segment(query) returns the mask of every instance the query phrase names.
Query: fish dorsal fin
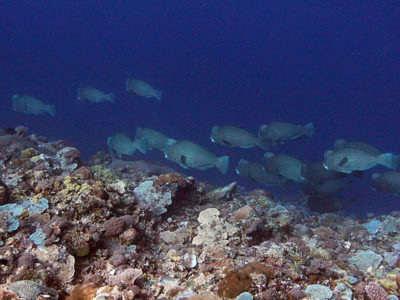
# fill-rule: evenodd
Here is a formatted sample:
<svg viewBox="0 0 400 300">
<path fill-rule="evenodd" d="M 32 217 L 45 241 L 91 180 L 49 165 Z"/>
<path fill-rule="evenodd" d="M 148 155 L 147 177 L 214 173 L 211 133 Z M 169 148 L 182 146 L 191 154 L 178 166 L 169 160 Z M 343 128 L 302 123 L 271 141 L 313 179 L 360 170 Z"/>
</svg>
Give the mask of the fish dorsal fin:
<svg viewBox="0 0 400 300">
<path fill-rule="evenodd" d="M 265 153 L 263 158 L 266 160 L 271 158 L 275 156 L 275 154 L 271 152 L 267 152 Z"/>
<path fill-rule="evenodd" d="M 338 166 L 342 166 L 343 167 L 347 162 L 348 164 L 348 158 L 346 157 L 344 157 L 338 165 Z"/>
<path fill-rule="evenodd" d="M 328 150 L 324 152 L 324 157 L 325 161 L 331 154 L 332 156 L 333 151 L 332 150 Z"/>
<path fill-rule="evenodd" d="M 346 141 L 342 139 L 337 139 L 334 145 L 335 150 L 336 149 L 341 149 L 345 148 Z"/>
</svg>

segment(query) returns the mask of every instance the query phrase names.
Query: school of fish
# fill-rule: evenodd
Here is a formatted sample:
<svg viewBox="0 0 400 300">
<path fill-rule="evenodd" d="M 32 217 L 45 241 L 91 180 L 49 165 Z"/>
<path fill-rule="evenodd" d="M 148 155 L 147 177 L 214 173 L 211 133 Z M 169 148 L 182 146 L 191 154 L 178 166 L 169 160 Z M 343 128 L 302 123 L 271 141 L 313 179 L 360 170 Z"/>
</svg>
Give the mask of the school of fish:
<svg viewBox="0 0 400 300">
<path fill-rule="evenodd" d="M 286 190 L 290 188 L 295 181 L 299 184 L 300 189 L 307 198 L 309 207 L 322 211 L 330 211 L 340 209 L 352 202 L 337 196 L 337 193 L 352 186 L 353 179 L 363 177 L 363 172 L 380 165 L 392 170 L 381 173 L 373 173 L 371 177 L 371 188 L 375 191 L 400 195 L 400 172 L 396 172 L 400 164 L 400 156 L 389 152 L 383 153 L 373 145 L 360 141 L 346 141 L 338 138 L 331 150 L 326 150 L 320 161 L 306 163 L 295 157 L 284 153 L 274 153 L 269 150 L 285 143 L 312 138 L 314 133 L 313 122 L 302 125 L 287 122 L 275 121 L 268 124 L 263 124 L 259 126 L 258 134 L 230 124 L 211 127 L 210 141 L 216 144 L 231 148 L 235 147 L 246 148 L 258 147 L 265 152 L 262 161 L 256 162 L 241 158 L 236 167 L 236 173 L 242 177 L 261 185 L 281 187 Z M 188 140 L 179 140 L 167 136 L 161 132 L 151 128 L 143 128 L 137 127 L 135 138 L 131 139 L 126 133 L 118 132 L 108 138 L 106 142 L 110 156 L 121 158 L 125 155 L 132 156 L 137 151 L 144 154 L 149 150 L 157 150 L 164 153 L 164 157 L 185 169 L 194 168 L 200 170 L 205 170 L 216 167 L 223 175 L 228 171 L 230 161 L 228 156 L 218 156 L 200 145 Z M 26 115 L 37 115 L 47 113 L 54 117 L 56 113 L 55 106 L 29 95 L 21 95 L 15 94 L 12 98 L 12 107 L 14 111 Z M 127 78 L 126 83 L 126 92 L 146 98 L 154 98 L 158 101 L 162 101 L 162 92 L 154 88 L 144 81 L 136 78 Z M 77 89 L 77 100 L 98 103 L 106 101 L 115 103 L 115 93 L 107 93 L 93 87 L 88 86 Z"/>
</svg>

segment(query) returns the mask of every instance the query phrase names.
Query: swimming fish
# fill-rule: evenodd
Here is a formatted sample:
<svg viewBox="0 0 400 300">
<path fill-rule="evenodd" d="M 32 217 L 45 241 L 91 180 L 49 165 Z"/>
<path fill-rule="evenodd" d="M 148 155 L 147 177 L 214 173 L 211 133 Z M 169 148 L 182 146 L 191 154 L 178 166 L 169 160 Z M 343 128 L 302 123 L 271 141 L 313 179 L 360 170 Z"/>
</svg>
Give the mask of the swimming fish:
<svg viewBox="0 0 400 300">
<path fill-rule="evenodd" d="M 120 159 L 123 153 L 124 154 L 129 156 L 134 154 L 138 150 L 143 153 L 147 153 L 146 141 L 144 140 L 136 141 L 132 141 L 125 133 L 119 132 L 112 136 L 113 137 L 108 137 L 107 142 L 108 150 L 111 156 L 117 155 Z"/>
<path fill-rule="evenodd" d="M 113 103 L 115 102 L 115 94 L 111 93 L 107 94 L 95 88 L 91 87 L 85 87 L 83 88 L 79 88 L 77 91 L 77 99 L 80 100 L 84 100 L 98 103 L 106 101 Z"/>
<path fill-rule="evenodd" d="M 147 141 L 148 148 L 163 151 L 165 150 L 165 146 L 168 142 L 168 144 L 172 144 L 177 141 L 175 140 L 167 137 L 167 136 L 160 132 L 150 128 L 142 128 L 138 127 L 136 131 L 136 138 L 137 140 L 144 139 Z"/>
<path fill-rule="evenodd" d="M 307 195 L 327 195 L 336 193 L 346 188 L 351 186 L 351 181 L 347 181 L 339 179 L 331 179 L 318 183 L 308 182 L 308 181 L 300 185 L 301 190 Z"/>
<path fill-rule="evenodd" d="M 383 192 L 396 194 L 397 196 L 400 195 L 400 173 L 398 172 L 385 172 L 381 174 L 379 173 L 374 173 L 371 178 L 372 183 L 371 181 L 372 188 L 373 190 Z"/>
<path fill-rule="evenodd" d="M 291 123 L 285 122 L 272 122 L 268 125 L 265 124 L 260 126 L 259 131 L 259 137 L 262 139 L 269 140 L 273 146 L 275 146 L 280 143 L 284 143 L 286 141 L 290 141 L 306 138 L 311 138 L 314 132 L 313 123 L 309 123 L 305 125 L 299 125 Z"/>
<path fill-rule="evenodd" d="M 258 146 L 265 150 L 268 149 L 269 145 L 268 141 L 261 140 L 254 134 L 244 129 L 237 127 L 233 126 L 229 126 L 214 126 L 212 129 L 212 133 L 210 137 L 211 141 L 217 144 L 229 147 L 234 147 L 249 148 L 253 147 Z"/>
<path fill-rule="evenodd" d="M 186 169 L 191 168 L 195 168 L 201 170 L 205 170 L 211 168 L 215 166 L 221 173 L 226 174 L 229 164 L 229 156 L 224 156 L 218 157 L 201 146 L 192 142 L 186 140 L 182 140 L 174 143 L 167 143 L 164 153 L 165 157 L 170 160 L 178 164 L 182 167 Z"/>
<path fill-rule="evenodd" d="M 333 195 L 328 195 L 330 196 L 309 196 L 307 199 L 307 205 L 311 210 L 316 211 L 320 213 L 326 213 L 338 211 L 343 209 L 356 202 L 357 198 L 355 197 L 354 197 L 350 199 L 346 199 L 342 197 L 338 197 Z"/>
<path fill-rule="evenodd" d="M 351 173 L 354 171 L 364 171 L 372 168 L 378 165 L 382 165 L 388 168 L 396 170 L 400 164 L 400 160 L 398 156 L 391 153 L 385 153 L 377 155 L 374 155 L 364 150 L 357 148 L 344 148 L 340 149 L 334 150 L 329 150 L 325 152 L 324 157 L 324 167 L 329 170 L 333 170 L 345 173 Z"/>
<path fill-rule="evenodd" d="M 237 174 L 254 182 L 259 183 L 266 186 L 280 186 L 286 189 L 290 183 L 286 179 L 279 175 L 269 173 L 263 168 L 261 164 L 248 161 L 244 159 L 241 159 L 238 164 L 236 170 Z"/>
<path fill-rule="evenodd" d="M 149 98 L 152 97 L 156 98 L 160 102 L 162 97 L 162 92 L 153 88 L 152 86 L 141 80 L 133 78 L 129 78 L 127 79 L 126 80 L 126 88 L 127 92 L 135 94 L 141 96 Z"/>
<path fill-rule="evenodd" d="M 55 115 L 56 109 L 54 105 L 50 105 L 46 104 L 40 100 L 32 96 L 26 95 L 19 95 L 15 94 L 12 98 L 12 102 L 13 110 L 17 112 L 19 112 L 26 115 L 38 115 L 46 112 L 50 114 L 50 115 L 54 117 Z"/>
<path fill-rule="evenodd" d="M 338 172 L 334 170 L 329 170 L 324 167 L 322 161 L 316 161 L 307 165 L 307 168 L 305 169 L 304 176 L 308 182 L 317 183 L 315 184 L 326 182 L 324 181 L 330 180 L 341 179 L 346 177 L 350 175 L 340 172 Z"/>
<path fill-rule="evenodd" d="M 268 152 L 264 154 L 262 164 L 264 169 L 268 172 L 274 174 L 278 174 L 288 179 L 296 181 L 301 182 L 306 180 L 304 176 L 302 175 L 305 171 L 306 165 L 302 162 L 296 158 L 285 154 L 276 154 Z"/>
<path fill-rule="evenodd" d="M 367 143 L 356 141 L 346 141 L 342 139 L 337 139 L 334 145 L 335 150 L 339 149 L 348 148 L 354 148 L 363 150 L 373 155 L 378 155 L 382 154 L 382 152 L 374 146 Z"/>
</svg>

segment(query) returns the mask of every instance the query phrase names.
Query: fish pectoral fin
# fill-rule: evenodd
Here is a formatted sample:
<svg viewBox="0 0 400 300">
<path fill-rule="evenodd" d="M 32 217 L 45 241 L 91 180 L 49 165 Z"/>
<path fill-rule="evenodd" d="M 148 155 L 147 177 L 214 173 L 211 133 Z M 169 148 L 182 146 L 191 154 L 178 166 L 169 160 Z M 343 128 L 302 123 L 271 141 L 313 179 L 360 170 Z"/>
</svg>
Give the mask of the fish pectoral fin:
<svg viewBox="0 0 400 300">
<path fill-rule="evenodd" d="M 347 162 L 348 164 L 348 161 L 347 157 L 343 158 L 342 161 L 337 165 L 340 166 L 344 166 Z"/>
<path fill-rule="evenodd" d="M 180 157 L 180 164 L 183 168 L 187 169 L 189 168 L 187 164 L 187 160 L 186 156 L 182 155 Z"/>
<path fill-rule="evenodd" d="M 233 146 L 229 141 L 223 140 L 222 141 L 222 142 L 224 146 L 233 147 Z"/>
</svg>

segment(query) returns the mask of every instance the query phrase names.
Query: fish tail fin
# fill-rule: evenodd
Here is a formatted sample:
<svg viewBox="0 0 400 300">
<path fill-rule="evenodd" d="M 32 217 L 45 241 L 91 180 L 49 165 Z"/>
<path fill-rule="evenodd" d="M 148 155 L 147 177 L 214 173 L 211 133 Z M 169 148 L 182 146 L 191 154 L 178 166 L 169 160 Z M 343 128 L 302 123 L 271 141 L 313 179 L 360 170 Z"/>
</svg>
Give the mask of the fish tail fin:
<svg viewBox="0 0 400 300">
<path fill-rule="evenodd" d="M 400 162 L 400 158 L 398 155 L 394 155 L 391 153 L 384 153 L 379 156 L 380 160 L 380 164 L 381 164 L 386 167 L 395 170 L 399 167 Z"/>
<path fill-rule="evenodd" d="M 248 161 L 244 159 L 240 159 L 240 160 L 236 168 L 236 173 L 239 175 L 243 177 L 248 177 L 250 173 L 250 165 L 249 161 Z"/>
<path fill-rule="evenodd" d="M 112 103 L 115 103 L 115 94 L 114 93 L 110 93 L 108 94 L 107 95 L 107 100 Z"/>
<path fill-rule="evenodd" d="M 134 143 L 136 149 L 140 151 L 140 152 L 144 154 L 146 153 L 148 149 L 148 145 L 147 140 L 146 138 L 141 138 L 137 140 Z"/>
<path fill-rule="evenodd" d="M 314 127 L 312 122 L 305 124 L 304 127 L 304 135 L 311 138 L 313 136 L 314 132 Z"/>
<path fill-rule="evenodd" d="M 229 166 L 229 156 L 224 156 L 217 158 L 215 165 L 222 174 L 226 174 L 227 171 Z"/>
<path fill-rule="evenodd" d="M 162 99 L 162 92 L 158 90 L 154 90 L 153 96 L 159 101 L 163 100 Z"/>
<path fill-rule="evenodd" d="M 50 115 L 54 117 L 56 112 L 56 110 L 55 105 L 47 105 L 47 111 Z"/>
<path fill-rule="evenodd" d="M 397 170 L 400 165 L 400 156 L 398 155 L 393 155 L 393 159 L 394 163 L 393 166 L 394 164 L 394 170 Z"/>
<path fill-rule="evenodd" d="M 264 124 L 262 125 L 260 125 L 259 128 L 258 134 L 259 138 L 264 138 L 264 134 L 265 136 L 264 132 L 268 129 L 268 125 Z"/>
<path fill-rule="evenodd" d="M 260 138 L 259 137 L 257 145 L 264 150 L 268 150 L 270 145 L 270 140 L 266 139 Z"/>
<path fill-rule="evenodd" d="M 110 137 L 108 137 L 107 142 L 108 151 L 111 158 L 114 158 L 112 157 L 116 154 L 115 153 L 110 143 L 112 138 Z"/>
</svg>

